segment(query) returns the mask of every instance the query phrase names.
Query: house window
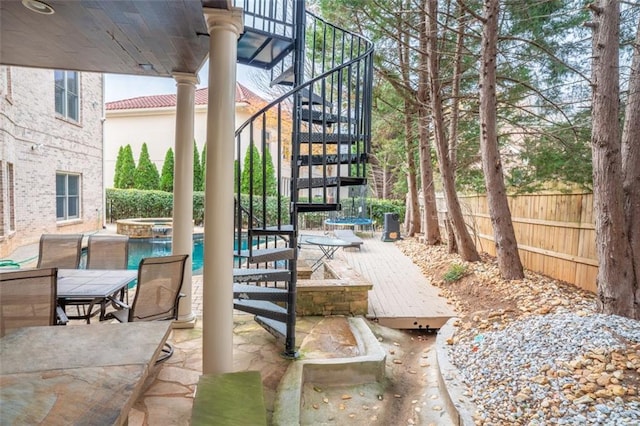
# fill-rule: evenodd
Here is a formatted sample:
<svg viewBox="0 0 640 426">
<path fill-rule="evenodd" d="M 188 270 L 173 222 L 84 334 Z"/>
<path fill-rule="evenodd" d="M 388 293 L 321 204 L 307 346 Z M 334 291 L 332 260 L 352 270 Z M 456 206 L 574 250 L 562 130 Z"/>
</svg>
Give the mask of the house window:
<svg viewBox="0 0 640 426">
<path fill-rule="evenodd" d="M 5 201 L 4 203 L 5 195 L 5 181 L 6 179 L 4 173 L 4 165 L 2 161 L 0 161 L 0 237 L 5 236 L 5 216 L 4 209 Z"/>
<path fill-rule="evenodd" d="M 76 219 L 80 217 L 80 176 L 75 174 L 57 173 L 56 176 L 56 216 L 58 221 L 62 221 L 72 219 Z"/>
<path fill-rule="evenodd" d="M 75 121 L 79 121 L 79 73 L 74 71 L 65 71 L 55 70 L 55 107 L 57 113 L 67 118 Z"/>
<path fill-rule="evenodd" d="M 15 200 L 14 168 L 13 163 L 7 163 L 7 184 L 8 194 L 9 226 L 9 231 L 11 232 L 16 230 Z"/>
</svg>

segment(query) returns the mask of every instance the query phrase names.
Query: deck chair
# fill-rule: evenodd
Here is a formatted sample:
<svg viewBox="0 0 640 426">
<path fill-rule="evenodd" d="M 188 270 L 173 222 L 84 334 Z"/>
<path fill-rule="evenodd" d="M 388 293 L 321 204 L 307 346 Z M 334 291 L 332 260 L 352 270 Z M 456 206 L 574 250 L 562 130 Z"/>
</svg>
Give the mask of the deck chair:
<svg viewBox="0 0 640 426">
<path fill-rule="evenodd" d="M 0 337 L 18 328 L 33 326 L 62 325 L 67 323 L 66 315 L 57 305 L 57 268 L 44 268 L 42 269 L 32 269 L 0 273 Z"/>
<path fill-rule="evenodd" d="M 39 248 L 39 254 L 37 268 L 77 269 L 80 263 L 83 234 L 43 234 L 40 239 Z"/>
<path fill-rule="evenodd" d="M 117 301 L 120 309 L 106 314 L 105 319 L 115 319 L 121 322 L 169 320 L 177 320 L 178 314 L 179 298 L 185 295 L 180 293 L 183 283 L 185 265 L 188 255 L 171 255 L 171 256 L 143 258 L 139 263 L 137 284 L 133 302 L 130 306 Z M 166 361 L 173 353 L 173 348 L 171 344 L 166 342 L 156 363 Z"/>
<path fill-rule="evenodd" d="M 87 250 L 87 269 L 127 269 L 128 261 L 128 247 L 129 237 L 125 235 L 92 235 L 88 237 Z"/>
<path fill-rule="evenodd" d="M 87 248 L 87 258 L 86 269 L 127 269 L 128 263 L 128 247 L 129 237 L 124 235 L 90 235 L 88 239 Z M 101 311 L 89 312 L 88 308 L 93 305 L 92 300 L 74 300 L 62 300 L 61 302 L 66 311 L 66 306 L 76 306 L 77 314 L 73 316 L 69 315 L 70 319 L 86 319 L 89 323 L 91 318 Z M 114 298 L 128 302 L 128 289 L 125 288 L 120 291 L 120 295 L 114 295 Z M 100 308 L 104 311 L 104 305 Z"/>
</svg>

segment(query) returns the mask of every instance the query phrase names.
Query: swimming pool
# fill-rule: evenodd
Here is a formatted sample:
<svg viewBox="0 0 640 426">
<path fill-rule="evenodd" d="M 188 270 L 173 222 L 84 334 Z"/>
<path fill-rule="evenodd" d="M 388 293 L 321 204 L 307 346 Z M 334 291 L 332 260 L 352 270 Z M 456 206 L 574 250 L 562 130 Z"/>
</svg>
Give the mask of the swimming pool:
<svg viewBox="0 0 640 426">
<path fill-rule="evenodd" d="M 137 270 L 140 262 L 143 258 L 148 257 L 168 256 L 172 254 L 172 246 L 171 239 L 165 238 L 154 238 L 150 239 L 129 239 L 128 269 Z M 203 266 L 203 236 L 194 236 L 192 258 L 192 269 L 194 275 L 202 274 Z"/>
<path fill-rule="evenodd" d="M 134 270 L 138 269 L 139 264 L 142 259 L 146 257 L 150 257 L 167 256 L 172 254 L 172 245 L 171 238 L 146 238 L 142 239 L 129 239 L 128 265 L 128 269 Z M 199 275 L 203 273 L 203 235 L 196 234 L 193 239 L 192 264 L 192 274 Z M 247 245 L 246 236 L 243 236 L 242 245 L 242 249 L 246 249 Z M 234 250 L 237 250 L 237 242 L 234 242 Z"/>
<path fill-rule="evenodd" d="M 151 257 L 168 256 L 172 254 L 172 243 L 171 238 L 153 238 L 129 239 L 128 258 L 127 270 L 137 270 L 141 260 L 146 257 Z M 192 274 L 199 275 L 203 273 L 203 264 L 204 236 L 201 234 L 194 234 L 193 238 L 192 259 Z M 82 255 L 80 263 L 80 268 L 86 268 L 86 249 L 83 249 Z M 247 249 L 246 235 L 243 236 L 241 249 Z M 237 244 L 235 239 L 234 244 L 234 250 L 237 250 Z"/>
</svg>

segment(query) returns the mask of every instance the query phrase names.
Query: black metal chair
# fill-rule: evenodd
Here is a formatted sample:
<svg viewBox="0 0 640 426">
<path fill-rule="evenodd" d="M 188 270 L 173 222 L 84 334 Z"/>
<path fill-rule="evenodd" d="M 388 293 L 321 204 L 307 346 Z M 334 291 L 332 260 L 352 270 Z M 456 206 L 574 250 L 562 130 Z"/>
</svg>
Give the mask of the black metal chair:
<svg viewBox="0 0 640 426">
<path fill-rule="evenodd" d="M 41 269 L 32 269 L 0 273 L 0 337 L 17 328 L 33 326 L 65 325 L 68 320 L 65 314 L 57 305 L 57 268 L 43 268 Z"/>
<path fill-rule="evenodd" d="M 185 266 L 188 255 L 173 255 L 161 257 L 151 257 L 142 259 L 139 264 L 137 285 L 133 302 L 130 306 L 116 300 L 120 309 L 106 314 L 105 319 L 115 319 L 121 322 L 169 320 L 176 320 L 178 316 L 179 299 L 184 295 L 180 293 L 183 283 Z M 173 347 L 167 342 L 162 349 L 162 353 L 157 361 L 158 363 L 167 360 L 173 353 Z"/>
</svg>

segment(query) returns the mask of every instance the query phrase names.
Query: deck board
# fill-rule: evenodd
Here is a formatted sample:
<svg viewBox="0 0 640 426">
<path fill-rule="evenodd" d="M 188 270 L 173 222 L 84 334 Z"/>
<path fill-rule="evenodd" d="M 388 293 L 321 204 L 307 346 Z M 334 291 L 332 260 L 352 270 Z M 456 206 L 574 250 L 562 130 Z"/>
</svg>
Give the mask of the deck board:
<svg viewBox="0 0 640 426">
<path fill-rule="evenodd" d="M 366 278 L 373 284 L 373 289 L 369 293 L 369 301 L 368 318 L 375 321 L 384 326 L 400 329 L 437 329 L 444 325 L 449 318 L 456 316 L 456 312 L 448 303 L 446 299 L 438 295 L 439 290 L 430 283 L 428 278 L 424 276 L 418 267 L 406 256 L 400 250 L 393 242 L 383 242 L 378 234 L 372 238 L 363 238 L 364 242 L 360 251 L 354 250 L 339 250 L 336 255 L 346 261 L 349 265 Z"/>
</svg>

